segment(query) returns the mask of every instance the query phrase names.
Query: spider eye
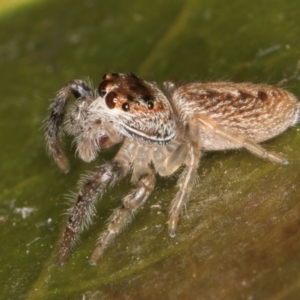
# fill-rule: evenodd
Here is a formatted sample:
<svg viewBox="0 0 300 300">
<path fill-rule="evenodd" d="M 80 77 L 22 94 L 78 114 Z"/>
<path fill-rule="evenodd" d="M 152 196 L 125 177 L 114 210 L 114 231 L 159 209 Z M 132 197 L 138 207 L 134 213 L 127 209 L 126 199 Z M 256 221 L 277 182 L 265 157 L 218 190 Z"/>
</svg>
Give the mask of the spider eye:
<svg viewBox="0 0 300 300">
<path fill-rule="evenodd" d="M 130 107 L 128 103 L 127 102 L 123 103 L 122 108 L 122 109 L 127 112 L 128 110 L 129 112 Z"/>
<path fill-rule="evenodd" d="M 154 107 L 154 103 L 151 101 L 150 100 L 147 104 L 149 110 L 152 110 Z"/>
<path fill-rule="evenodd" d="M 117 99 L 117 95 L 116 93 L 112 91 L 113 92 L 109 92 L 105 98 L 106 106 L 107 104 L 108 108 L 113 109 L 115 107 Z"/>
</svg>

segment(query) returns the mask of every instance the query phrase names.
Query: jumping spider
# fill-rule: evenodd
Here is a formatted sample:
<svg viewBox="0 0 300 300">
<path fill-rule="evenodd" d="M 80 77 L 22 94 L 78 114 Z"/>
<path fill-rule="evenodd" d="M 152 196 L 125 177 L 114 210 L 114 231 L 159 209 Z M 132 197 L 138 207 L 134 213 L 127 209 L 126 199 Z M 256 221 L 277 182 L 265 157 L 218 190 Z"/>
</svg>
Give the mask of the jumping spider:
<svg viewBox="0 0 300 300">
<path fill-rule="evenodd" d="M 121 74 L 107 73 L 95 92 L 85 80 L 75 80 L 64 86 L 56 95 L 50 107 L 50 114 L 46 126 L 46 138 L 48 150 L 61 170 L 66 173 L 70 170 L 68 162 L 60 146 L 59 138 L 61 126 L 69 134 L 74 136 L 78 154 L 82 160 L 89 162 L 96 158 L 98 151 L 109 148 L 118 143 L 123 143 L 113 160 L 98 167 L 96 171 L 83 180 L 77 201 L 70 211 L 60 248 L 58 259 L 60 264 L 64 263 L 79 234 L 90 224 L 95 214 L 95 201 L 104 193 L 105 189 L 112 186 L 130 172 L 136 188 L 123 198 L 121 206 L 114 210 L 109 220 L 107 229 L 100 236 L 89 263 L 94 264 L 124 227 L 132 221 L 134 213 L 143 205 L 155 187 L 155 172 L 162 176 L 169 176 L 183 166 L 177 185 L 178 191 L 171 205 L 168 225 L 169 235 L 174 238 L 179 219 L 183 209 L 187 205 L 195 180 L 202 151 L 244 148 L 264 159 L 287 165 L 287 160 L 278 154 L 267 151 L 258 144 L 276 136 L 299 121 L 300 117 L 299 103 L 294 95 L 277 87 L 261 84 L 221 82 L 199 82 L 186 84 L 170 81 L 164 83 L 164 93 L 155 83 L 142 80 L 133 74 Z M 65 116 L 67 101 L 72 94 L 76 99 L 75 104 L 69 108 Z"/>
</svg>

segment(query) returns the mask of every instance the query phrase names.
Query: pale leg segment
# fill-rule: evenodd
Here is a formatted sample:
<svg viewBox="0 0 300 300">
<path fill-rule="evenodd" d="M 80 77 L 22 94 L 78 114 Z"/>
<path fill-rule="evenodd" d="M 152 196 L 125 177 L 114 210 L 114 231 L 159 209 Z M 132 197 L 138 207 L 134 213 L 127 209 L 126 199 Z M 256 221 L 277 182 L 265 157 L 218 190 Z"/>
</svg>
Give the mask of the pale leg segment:
<svg viewBox="0 0 300 300">
<path fill-rule="evenodd" d="M 148 168 L 149 172 L 145 174 L 140 176 L 136 189 L 134 190 L 124 198 L 122 206 L 115 210 L 112 215 L 109 219 L 107 228 L 100 237 L 97 244 L 96 248 L 93 253 L 90 259 L 90 264 L 95 265 L 98 260 L 103 254 L 106 249 L 110 246 L 116 236 L 132 221 L 134 214 L 137 210 L 137 209 L 143 205 L 151 193 L 154 187 L 155 183 L 155 177 L 152 171 Z"/>
<path fill-rule="evenodd" d="M 162 149 L 158 149 L 154 151 L 153 160 L 155 167 L 156 171 L 158 172 L 160 176 L 167 176 L 171 175 L 183 165 L 186 159 L 188 151 L 188 147 L 186 143 L 183 143 L 179 141 L 176 141 L 172 144 L 168 145 Z"/>
<path fill-rule="evenodd" d="M 170 215 L 168 223 L 168 229 L 170 237 L 175 237 L 176 233 L 177 225 L 181 214 L 184 207 L 185 208 L 189 200 L 190 195 L 197 175 L 197 169 L 199 164 L 201 152 L 198 143 L 194 142 L 190 142 L 188 153 L 188 160 L 185 168 L 180 176 L 179 180 L 177 185 L 179 189 L 172 203 L 170 211 Z"/>
<path fill-rule="evenodd" d="M 214 134 L 233 144 L 236 148 L 243 147 L 245 148 L 254 154 L 265 159 L 278 163 L 285 165 L 289 163 L 287 159 L 276 153 L 268 151 L 255 142 L 249 139 L 242 135 L 237 134 L 227 131 L 221 127 L 214 121 L 210 118 L 204 115 L 199 114 L 198 119 L 203 126 L 208 130 Z"/>
</svg>

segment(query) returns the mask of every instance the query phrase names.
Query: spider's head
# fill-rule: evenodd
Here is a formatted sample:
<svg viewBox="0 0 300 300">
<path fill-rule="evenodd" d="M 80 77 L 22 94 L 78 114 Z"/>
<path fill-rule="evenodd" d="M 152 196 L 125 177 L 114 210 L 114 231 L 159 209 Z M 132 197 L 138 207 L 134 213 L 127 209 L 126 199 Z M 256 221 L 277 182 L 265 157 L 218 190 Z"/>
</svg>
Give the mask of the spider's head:
<svg viewBox="0 0 300 300">
<path fill-rule="evenodd" d="M 104 77 L 98 88 L 99 97 L 94 111 L 98 109 L 99 113 L 112 123 L 112 125 L 119 129 L 121 134 L 143 140 L 150 143 L 161 144 L 165 144 L 173 140 L 176 135 L 176 128 L 172 108 L 167 98 L 154 83 L 147 82 L 130 73 L 126 74 L 107 73 Z"/>
</svg>

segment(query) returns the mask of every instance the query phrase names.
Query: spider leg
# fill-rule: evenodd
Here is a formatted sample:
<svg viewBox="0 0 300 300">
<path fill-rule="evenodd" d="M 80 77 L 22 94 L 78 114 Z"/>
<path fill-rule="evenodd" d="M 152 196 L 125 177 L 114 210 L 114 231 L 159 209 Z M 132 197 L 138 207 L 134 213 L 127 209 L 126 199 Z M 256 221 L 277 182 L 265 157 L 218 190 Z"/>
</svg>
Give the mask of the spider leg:
<svg viewBox="0 0 300 300">
<path fill-rule="evenodd" d="M 59 130 L 63 122 L 64 117 L 68 99 L 72 95 L 77 99 L 84 97 L 93 97 L 93 91 L 85 81 L 77 79 L 65 85 L 62 89 L 58 91 L 50 107 L 50 115 L 46 123 L 45 138 L 46 136 L 47 147 L 50 153 L 53 157 L 56 163 L 63 172 L 66 173 L 69 171 L 69 166 L 68 161 L 60 145 L 59 140 Z"/>
<path fill-rule="evenodd" d="M 135 212 L 143 205 L 153 190 L 155 185 L 155 177 L 153 172 L 149 167 L 145 167 L 145 163 L 140 165 L 135 163 L 134 168 L 134 172 L 133 176 L 135 182 L 137 179 L 137 187 L 131 192 L 126 196 L 122 199 L 122 204 L 119 208 L 115 209 L 113 213 L 109 219 L 107 228 L 100 236 L 95 249 L 91 256 L 90 261 L 90 265 L 95 265 L 99 258 L 103 255 L 104 251 L 108 248 L 118 234 L 120 234 L 124 227 L 131 223 Z"/>
<path fill-rule="evenodd" d="M 276 153 L 272 152 L 266 150 L 254 141 L 249 139 L 242 135 L 236 134 L 228 131 L 221 127 L 213 120 L 207 116 L 198 113 L 197 117 L 201 124 L 208 130 L 212 132 L 222 138 L 230 142 L 238 148 L 242 146 L 254 154 L 265 159 L 278 163 L 280 163 L 284 165 L 288 164 L 288 160 Z"/>
<path fill-rule="evenodd" d="M 260 157 L 271 160 L 271 161 L 283 164 L 288 164 L 288 161 L 277 153 L 267 151 L 254 141 L 251 140 L 242 135 L 232 133 L 220 127 L 217 123 L 207 116 L 198 113 L 195 118 L 189 121 L 189 137 L 190 141 L 188 145 L 188 149 L 186 166 L 179 179 L 178 184 L 179 189 L 172 204 L 168 223 L 169 231 L 169 235 L 173 238 L 176 234 L 176 230 L 182 209 L 188 202 L 189 198 L 196 176 L 197 169 L 200 159 L 201 151 L 201 147 L 193 137 L 199 136 L 197 129 L 197 124 L 201 123 L 207 130 L 232 143 L 236 148 L 243 147 Z"/>
<path fill-rule="evenodd" d="M 156 170 L 160 176 L 168 176 L 172 174 L 183 165 L 186 159 L 188 148 L 186 143 L 182 143 L 182 141 L 177 140 L 167 145 L 162 148 L 157 148 L 154 150 L 153 161 Z"/>
<path fill-rule="evenodd" d="M 86 179 L 80 190 L 77 201 L 71 210 L 68 218 L 67 225 L 63 234 L 62 240 L 58 256 L 58 261 L 60 265 L 64 264 L 72 247 L 76 241 L 80 232 L 90 224 L 93 216 L 94 216 L 94 205 L 99 195 L 103 193 L 106 187 L 110 187 L 126 175 L 128 171 L 135 154 L 135 146 L 133 143 L 129 143 L 124 142 L 124 147 L 121 148 L 113 161 L 107 163 L 102 165 L 90 176 Z"/>
<path fill-rule="evenodd" d="M 179 189 L 172 203 L 170 211 L 170 215 L 168 223 L 168 229 L 170 237 L 175 237 L 176 233 L 177 226 L 182 210 L 187 204 L 196 178 L 197 172 L 197 167 L 198 167 L 201 155 L 200 146 L 198 142 L 193 140 L 189 140 L 191 141 L 187 143 L 188 150 L 187 155 L 187 159 L 185 163 L 185 167 L 179 178 L 177 185 Z M 189 129 L 193 132 L 192 128 Z M 196 131 L 194 136 L 196 137 Z"/>
</svg>

